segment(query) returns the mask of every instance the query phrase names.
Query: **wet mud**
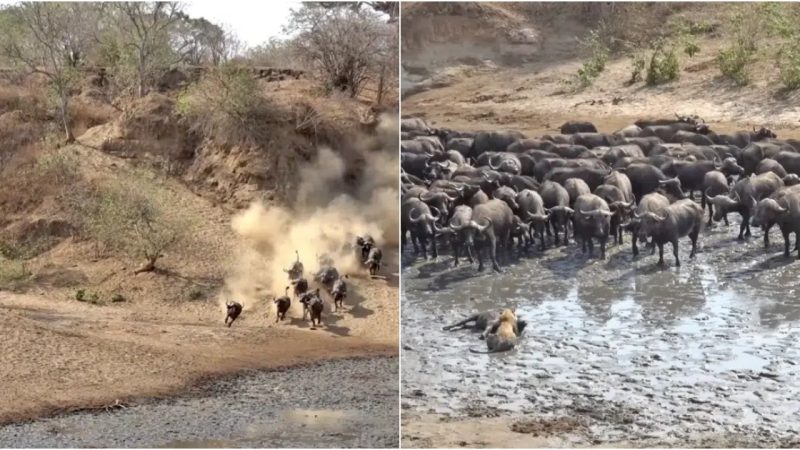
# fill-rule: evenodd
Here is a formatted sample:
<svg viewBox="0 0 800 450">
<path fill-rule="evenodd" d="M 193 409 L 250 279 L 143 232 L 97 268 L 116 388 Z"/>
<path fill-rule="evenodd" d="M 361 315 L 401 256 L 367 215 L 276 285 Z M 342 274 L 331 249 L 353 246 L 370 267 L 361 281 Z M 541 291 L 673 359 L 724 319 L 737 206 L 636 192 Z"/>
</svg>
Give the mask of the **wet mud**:
<svg viewBox="0 0 800 450">
<path fill-rule="evenodd" d="M 464 260 L 454 269 L 451 255 L 444 251 L 437 261 L 415 259 L 410 244 L 403 255 L 402 326 L 402 412 L 404 425 L 434 414 L 442 421 L 507 418 L 510 431 L 523 434 L 542 430 L 561 435 L 563 446 L 800 446 L 800 261 L 783 256 L 783 238 L 773 229 L 771 247 L 765 251 L 760 229 L 753 229 L 754 236 L 743 243 L 736 240 L 739 218 L 731 215 L 731 226 L 717 225 L 701 233 L 699 254 L 691 261 L 689 239 L 680 240 L 682 268 L 675 268 L 669 244 L 665 249 L 666 267 L 656 266 L 658 257 L 641 248 L 639 258 L 632 257 L 629 234 L 621 246 L 611 246 L 605 261 L 587 257 L 572 240 L 568 247 L 536 249 L 501 266 L 505 272 L 479 271 Z M 477 311 L 514 307 L 528 325 L 518 347 L 507 353 L 487 355 L 469 353 L 469 347 L 486 349 L 475 331 L 442 331 L 442 327 Z M 404 446 L 415 446 L 416 437 L 403 435 Z M 437 443 L 420 439 L 426 446 Z"/>
<path fill-rule="evenodd" d="M 399 441 L 399 426 L 397 393 L 398 377 L 398 358 L 371 358 L 338 360 L 301 367 L 266 372 L 262 371 L 211 382 L 177 398 L 144 402 L 122 408 L 70 414 L 0 427 L 0 447 L 62 447 L 138 447 L 209 448 L 252 447 L 281 448 L 348 447 L 397 448 Z"/>
</svg>

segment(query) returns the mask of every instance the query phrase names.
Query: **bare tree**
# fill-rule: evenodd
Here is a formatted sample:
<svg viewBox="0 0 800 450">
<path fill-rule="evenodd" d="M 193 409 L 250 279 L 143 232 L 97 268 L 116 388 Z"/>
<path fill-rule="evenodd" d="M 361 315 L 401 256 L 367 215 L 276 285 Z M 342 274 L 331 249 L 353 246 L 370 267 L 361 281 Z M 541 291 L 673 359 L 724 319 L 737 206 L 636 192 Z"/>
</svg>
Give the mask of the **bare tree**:
<svg viewBox="0 0 800 450">
<path fill-rule="evenodd" d="M 92 32 L 92 25 L 97 20 L 92 15 L 95 11 L 78 3 L 42 2 L 23 2 L 18 5 L 10 6 L 3 11 L 0 27 L 3 31 L 0 35 L 0 44 L 3 53 L 12 63 L 20 66 L 31 72 L 44 75 L 48 80 L 58 106 L 59 115 L 65 132 L 67 142 L 73 142 L 75 138 L 70 126 L 69 111 L 70 91 L 75 87 L 79 74 L 78 69 L 80 65 Z"/>
<path fill-rule="evenodd" d="M 326 8 L 348 7 L 354 10 L 359 10 L 366 6 L 378 12 L 386 14 L 389 18 L 388 23 L 395 23 L 399 16 L 399 2 L 395 1 L 356 1 L 354 2 L 306 2 L 306 3 L 320 6 Z"/>
<path fill-rule="evenodd" d="M 325 78 L 329 89 L 348 92 L 352 98 L 358 95 L 370 76 L 370 72 L 386 44 L 385 23 L 377 12 L 369 8 L 353 8 L 349 2 L 330 7 L 317 3 L 304 3 L 302 8 L 293 11 L 287 31 L 298 32 L 292 43 L 297 48 L 298 54 L 320 69 Z"/>
<path fill-rule="evenodd" d="M 283 40 L 273 37 L 268 41 L 255 47 L 248 49 L 245 56 L 256 65 L 260 65 L 287 68 L 301 68 L 300 60 L 295 53 L 296 53 L 290 41 Z"/>
<path fill-rule="evenodd" d="M 378 62 L 379 70 L 379 79 L 376 103 L 382 104 L 386 94 L 396 89 L 398 83 L 399 69 L 399 49 L 398 45 L 399 39 L 398 30 L 396 25 L 387 24 L 386 30 L 385 45 L 381 48 L 380 55 Z"/>
<path fill-rule="evenodd" d="M 189 64 L 197 65 L 208 64 L 216 66 L 229 61 L 241 51 L 241 43 L 232 31 L 223 28 L 203 18 L 194 19 L 187 16 L 180 22 L 176 24 L 174 34 L 177 48 L 183 48 L 183 61 Z"/>
<path fill-rule="evenodd" d="M 176 2 L 114 2 L 113 7 L 117 9 L 119 30 L 122 34 L 123 45 L 134 50 L 137 88 L 137 94 L 141 97 L 146 95 L 155 72 L 160 67 L 180 62 L 182 58 L 182 52 L 190 44 L 186 41 L 178 48 L 172 48 L 170 40 L 170 32 L 175 25 L 185 18 L 181 4 Z"/>
</svg>

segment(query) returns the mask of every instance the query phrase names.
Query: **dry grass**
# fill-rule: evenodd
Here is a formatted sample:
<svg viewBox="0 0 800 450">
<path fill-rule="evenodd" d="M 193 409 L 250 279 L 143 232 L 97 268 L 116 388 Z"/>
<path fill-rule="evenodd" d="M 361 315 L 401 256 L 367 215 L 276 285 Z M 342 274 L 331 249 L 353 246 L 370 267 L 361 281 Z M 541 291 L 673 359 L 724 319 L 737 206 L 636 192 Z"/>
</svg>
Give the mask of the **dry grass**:
<svg viewBox="0 0 800 450">
<path fill-rule="evenodd" d="M 73 132 L 76 136 L 80 136 L 89 129 L 96 126 L 111 122 L 119 115 L 119 111 L 110 105 L 88 95 L 82 95 L 74 98 L 70 104 L 70 119 Z"/>
</svg>

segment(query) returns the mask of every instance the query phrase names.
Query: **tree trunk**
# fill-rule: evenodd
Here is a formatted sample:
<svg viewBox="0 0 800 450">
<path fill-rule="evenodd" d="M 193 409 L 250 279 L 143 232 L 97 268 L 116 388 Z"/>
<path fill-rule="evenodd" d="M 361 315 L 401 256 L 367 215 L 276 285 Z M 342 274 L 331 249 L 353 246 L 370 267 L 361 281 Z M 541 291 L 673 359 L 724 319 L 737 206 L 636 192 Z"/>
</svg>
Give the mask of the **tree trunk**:
<svg viewBox="0 0 800 450">
<path fill-rule="evenodd" d="M 61 99 L 60 112 L 61 110 L 62 121 L 64 128 L 66 136 L 66 143 L 69 144 L 74 142 L 75 140 L 74 134 L 73 134 L 69 124 L 68 111 L 68 100 L 66 94 L 62 94 Z"/>
<path fill-rule="evenodd" d="M 138 69 L 138 86 L 137 93 L 139 97 L 143 97 L 147 94 L 145 75 L 146 70 L 145 69 L 145 61 L 143 56 L 140 50 Z"/>
<path fill-rule="evenodd" d="M 385 77 L 385 72 L 386 66 L 384 62 L 381 66 L 378 88 L 376 103 L 379 105 L 382 105 L 384 91 Z"/>
<path fill-rule="evenodd" d="M 144 76 L 141 70 L 139 73 L 139 80 L 138 87 L 137 91 L 138 97 L 144 97 L 146 94 L 146 90 Z"/>
</svg>

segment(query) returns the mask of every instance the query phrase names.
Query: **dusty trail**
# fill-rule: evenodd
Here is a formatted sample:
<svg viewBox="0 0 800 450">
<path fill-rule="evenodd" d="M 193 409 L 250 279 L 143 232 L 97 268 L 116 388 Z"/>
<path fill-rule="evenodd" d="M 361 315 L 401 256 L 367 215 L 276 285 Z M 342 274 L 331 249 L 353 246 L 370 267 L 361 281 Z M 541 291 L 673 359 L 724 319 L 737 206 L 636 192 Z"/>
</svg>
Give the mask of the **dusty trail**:
<svg viewBox="0 0 800 450">
<path fill-rule="evenodd" d="M 334 314 L 327 304 L 323 328 L 311 330 L 293 307 L 286 322 L 274 324 L 274 316 L 265 316 L 266 308 L 247 309 L 231 329 L 223 325 L 223 314 L 214 300 L 177 306 L 167 303 L 90 305 L 69 300 L 50 300 L 44 291 L 38 294 L 0 293 L 0 350 L 4 363 L 0 369 L 5 388 L 0 391 L 0 423 L 8 423 L 80 408 L 101 407 L 119 401 L 176 394 L 210 377 L 232 374 L 249 369 L 271 369 L 343 358 L 397 355 L 397 290 L 396 265 L 389 254 L 386 280 L 351 278 L 352 297 L 345 301 L 346 311 Z M 386 378 L 396 377 L 396 373 L 387 372 Z"/>
</svg>

